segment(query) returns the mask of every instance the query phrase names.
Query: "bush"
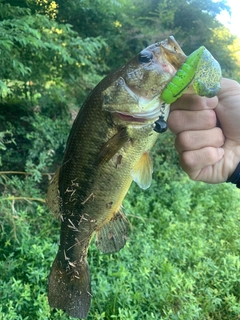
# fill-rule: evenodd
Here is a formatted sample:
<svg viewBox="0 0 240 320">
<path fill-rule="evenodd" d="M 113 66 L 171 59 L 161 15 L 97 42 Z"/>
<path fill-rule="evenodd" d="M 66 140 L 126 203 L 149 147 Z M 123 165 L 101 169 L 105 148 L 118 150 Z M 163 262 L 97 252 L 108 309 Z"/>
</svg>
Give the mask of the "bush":
<svg viewBox="0 0 240 320">
<path fill-rule="evenodd" d="M 167 165 L 163 163 L 162 169 L 155 173 L 151 189 L 143 191 L 133 184 L 124 203 L 124 209 L 132 225 L 131 237 L 125 248 L 116 254 L 104 255 L 98 252 L 93 242 L 90 248 L 89 259 L 92 274 L 93 299 L 88 319 L 119 319 L 123 320 L 136 319 L 191 320 L 196 319 L 237 320 L 240 313 L 240 286 L 239 235 L 240 229 L 238 208 L 240 197 L 239 191 L 227 184 L 209 186 L 205 184 L 192 182 L 183 174 L 179 172 L 177 181 L 163 175 Z M 0 318 L 12 320 L 25 319 L 70 319 L 63 311 L 50 310 L 47 301 L 47 277 L 56 252 L 59 234 L 59 224 L 43 205 L 31 202 L 26 198 L 25 202 L 1 199 L 1 260 L 0 264 L 1 280 L 0 292 L 2 304 L 0 314 Z M 162 178 L 161 184 L 158 177 Z M 161 168 L 161 162 L 157 167 Z"/>
</svg>

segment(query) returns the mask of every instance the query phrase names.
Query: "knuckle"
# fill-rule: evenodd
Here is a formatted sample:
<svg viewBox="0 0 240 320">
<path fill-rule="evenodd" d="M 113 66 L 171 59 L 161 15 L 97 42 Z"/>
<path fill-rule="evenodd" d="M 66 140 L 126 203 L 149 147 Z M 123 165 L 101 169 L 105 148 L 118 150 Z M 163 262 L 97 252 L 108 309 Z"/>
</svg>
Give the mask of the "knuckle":
<svg viewBox="0 0 240 320">
<path fill-rule="evenodd" d="M 181 151 L 185 151 L 191 149 L 193 149 L 194 141 L 194 137 L 192 133 L 193 132 L 184 131 L 177 135 L 175 145 L 177 149 L 177 150 Z"/>
<path fill-rule="evenodd" d="M 210 147 L 206 147 L 208 148 L 205 148 L 202 157 L 203 155 L 203 159 L 201 159 L 206 161 L 206 166 L 207 164 L 209 165 L 213 164 L 216 160 L 217 152 L 216 153 L 216 148 Z"/>
<path fill-rule="evenodd" d="M 223 145 L 225 141 L 225 137 L 224 136 L 221 128 L 216 127 L 215 129 L 216 133 L 215 135 L 216 137 L 217 142 L 217 146 L 221 146 Z"/>
<path fill-rule="evenodd" d="M 187 174 L 190 170 L 190 172 L 195 170 L 192 169 L 194 169 L 198 162 L 198 160 L 195 155 L 195 152 L 191 151 L 186 151 L 188 152 L 183 152 L 180 156 L 180 164 L 183 170 L 187 172 Z"/>
<path fill-rule="evenodd" d="M 217 120 L 216 114 L 214 110 L 205 110 L 205 116 L 204 120 L 205 124 L 206 127 L 211 128 L 216 126 Z"/>
<path fill-rule="evenodd" d="M 175 134 L 177 134 L 182 131 L 184 127 L 183 120 L 183 112 L 178 110 L 173 110 L 170 114 L 168 120 L 168 125 L 171 131 Z"/>
</svg>

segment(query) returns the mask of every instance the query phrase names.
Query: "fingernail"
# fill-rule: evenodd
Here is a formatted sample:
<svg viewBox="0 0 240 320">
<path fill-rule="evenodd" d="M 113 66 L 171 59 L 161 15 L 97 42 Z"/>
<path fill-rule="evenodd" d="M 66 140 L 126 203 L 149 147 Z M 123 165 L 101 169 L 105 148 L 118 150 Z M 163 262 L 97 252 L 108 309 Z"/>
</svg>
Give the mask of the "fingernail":
<svg viewBox="0 0 240 320">
<path fill-rule="evenodd" d="M 218 148 L 218 153 L 221 158 L 224 154 L 224 149 L 222 148 Z"/>
<path fill-rule="evenodd" d="M 217 106 L 218 102 L 218 99 L 216 96 L 211 98 L 206 98 L 206 103 L 207 107 L 211 108 L 209 109 L 213 109 Z"/>
</svg>

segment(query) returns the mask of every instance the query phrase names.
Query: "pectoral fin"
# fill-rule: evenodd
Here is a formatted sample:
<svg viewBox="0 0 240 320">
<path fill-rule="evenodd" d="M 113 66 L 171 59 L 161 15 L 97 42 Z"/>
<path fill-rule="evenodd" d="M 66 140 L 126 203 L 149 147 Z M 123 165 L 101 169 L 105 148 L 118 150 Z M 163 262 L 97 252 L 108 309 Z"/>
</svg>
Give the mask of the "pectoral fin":
<svg viewBox="0 0 240 320">
<path fill-rule="evenodd" d="M 109 140 L 108 140 L 102 148 L 97 158 L 97 164 L 108 162 L 123 146 L 129 139 L 128 135 L 126 131 L 126 128 L 122 128 L 122 129 Z"/>
<path fill-rule="evenodd" d="M 152 179 L 153 167 L 152 162 L 150 156 L 148 152 L 145 152 L 139 161 L 131 171 L 131 175 L 134 181 L 143 189 L 147 189 L 151 184 Z"/>
<path fill-rule="evenodd" d="M 97 232 L 96 237 L 96 244 L 99 250 L 103 252 L 104 253 L 110 253 L 117 252 L 124 247 L 125 244 L 128 238 L 129 230 L 130 228 L 129 223 L 124 214 L 120 209 L 109 222 L 108 222 Z"/>
</svg>

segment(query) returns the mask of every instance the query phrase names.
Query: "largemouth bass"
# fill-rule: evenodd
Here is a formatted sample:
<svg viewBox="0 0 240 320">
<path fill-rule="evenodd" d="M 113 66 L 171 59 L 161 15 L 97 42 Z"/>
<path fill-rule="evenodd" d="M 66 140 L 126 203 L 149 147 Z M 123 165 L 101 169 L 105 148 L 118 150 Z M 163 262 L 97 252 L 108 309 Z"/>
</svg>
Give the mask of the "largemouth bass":
<svg viewBox="0 0 240 320">
<path fill-rule="evenodd" d="M 88 248 L 93 235 L 96 234 L 96 245 L 104 253 L 118 252 L 127 242 L 129 226 L 121 205 L 133 179 L 143 189 L 148 188 L 151 183 L 153 166 L 149 153 L 158 136 L 156 125 L 164 124 L 168 116 L 169 106 L 161 100 L 161 94 L 167 84 L 187 58 L 173 37 L 169 38 L 163 41 L 152 45 L 143 50 L 128 63 L 109 75 L 100 82 L 91 93 L 81 108 L 70 132 L 62 165 L 54 177 L 48 189 L 47 201 L 49 208 L 61 217 L 61 228 L 59 249 L 50 271 L 48 297 L 50 306 L 65 310 L 70 316 L 83 318 L 87 316 L 91 300 L 91 289 L 89 267 L 87 261 Z"/>
</svg>

